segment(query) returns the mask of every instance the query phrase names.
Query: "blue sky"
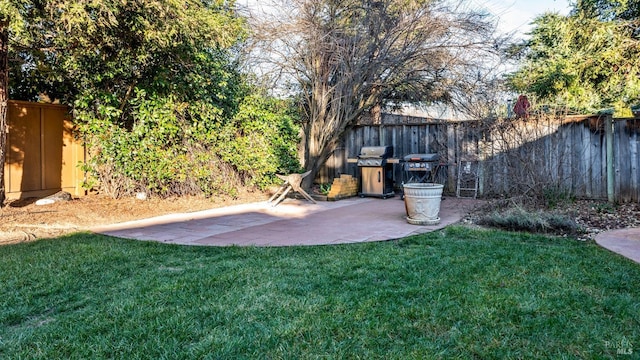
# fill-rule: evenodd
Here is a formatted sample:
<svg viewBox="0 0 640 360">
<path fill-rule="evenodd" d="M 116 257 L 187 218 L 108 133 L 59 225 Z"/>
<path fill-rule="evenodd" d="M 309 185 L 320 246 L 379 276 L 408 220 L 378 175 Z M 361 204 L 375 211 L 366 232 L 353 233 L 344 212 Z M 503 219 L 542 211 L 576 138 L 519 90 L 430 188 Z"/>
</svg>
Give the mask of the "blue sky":
<svg viewBox="0 0 640 360">
<path fill-rule="evenodd" d="M 522 36 L 531 29 L 530 24 L 535 17 L 549 11 L 554 12 L 558 12 L 564 15 L 568 14 L 570 9 L 570 0 L 470 0 L 476 5 L 485 8 L 499 18 L 499 25 L 502 31 L 515 31 Z"/>
</svg>

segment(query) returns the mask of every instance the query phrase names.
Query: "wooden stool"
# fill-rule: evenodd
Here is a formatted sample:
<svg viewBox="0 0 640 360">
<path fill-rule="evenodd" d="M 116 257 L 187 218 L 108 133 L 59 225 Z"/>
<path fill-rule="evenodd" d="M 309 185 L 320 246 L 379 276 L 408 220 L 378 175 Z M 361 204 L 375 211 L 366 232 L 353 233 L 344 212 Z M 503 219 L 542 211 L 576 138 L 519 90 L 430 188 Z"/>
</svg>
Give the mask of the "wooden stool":
<svg viewBox="0 0 640 360">
<path fill-rule="evenodd" d="M 312 172 L 308 171 L 302 174 L 298 174 L 282 175 L 276 174 L 276 176 L 285 181 L 280 188 L 276 192 L 267 202 L 273 202 L 272 206 L 277 206 L 291 190 L 299 193 L 305 198 L 315 204 L 316 202 L 313 198 L 300 187 L 302 180 Z M 277 197 L 280 192 L 282 193 Z M 272 201 L 276 198 L 275 202 Z"/>
</svg>

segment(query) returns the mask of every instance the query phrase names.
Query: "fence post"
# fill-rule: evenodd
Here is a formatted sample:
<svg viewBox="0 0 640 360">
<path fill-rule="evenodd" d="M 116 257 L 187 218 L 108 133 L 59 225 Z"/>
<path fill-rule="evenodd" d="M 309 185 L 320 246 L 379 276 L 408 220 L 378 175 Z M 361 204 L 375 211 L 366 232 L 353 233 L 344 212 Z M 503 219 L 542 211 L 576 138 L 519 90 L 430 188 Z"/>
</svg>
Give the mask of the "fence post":
<svg viewBox="0 0 640 360">
<path fill-rule="evenodd" d="M 605 114 L 605 126 L 606 148 L 606 161 L 607 183 L 607 193 L 608 201 L 611 203 L 615 202 L 614 181 L 614 169 L 613 132 L 613 120 L 611 114 Z"/>
<path fill-rule="evenodd" d="M 3 205 L 6 198 L 5 183 L 5 173 L 4 169 L 7 153 L 7 133 L 8 115 L 7 117 L 8 109 L 7 110 L 9 93 L 8 82 L 9 71 L 8 62 L 9 18 L 1 18 L 0 21 L 0 209 Z"/>
</svg>

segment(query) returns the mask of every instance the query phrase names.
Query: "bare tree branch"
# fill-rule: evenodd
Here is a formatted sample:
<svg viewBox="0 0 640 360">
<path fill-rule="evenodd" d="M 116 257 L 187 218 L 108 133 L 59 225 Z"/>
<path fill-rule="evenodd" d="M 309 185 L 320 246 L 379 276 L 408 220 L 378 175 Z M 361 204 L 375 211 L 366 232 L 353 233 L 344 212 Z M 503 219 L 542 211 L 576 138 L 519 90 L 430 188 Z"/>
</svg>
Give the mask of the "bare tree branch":
<svg viewBox="0 0 640 360">
<path fill-rule="evenodd" d="M 304 166 L 313 173 L 307 179 L 312 181 L 320 168 L 336 148 L 344 132 L 362 116 L 373 109 L 409 102 L 427 104 L 437 102 L 454 103 L 463 101 L 469 92 L 478 92 L 487 76 L 469 76 L 478 72 L 491 57 L 496 58 L 499 51 L 494 33 L 495 26 L 486 15 L 466 8 L 464 1 L 343 0 L 274 0 L 269 7 L 263 8 L 259 16 L 249 17 L 254 30 L 252 39 L 250 59 L 263 75 L 272 76 L 270 84 L 273 89 L 289 91 L 300 97 L 304 111 Z"/>
</svg>

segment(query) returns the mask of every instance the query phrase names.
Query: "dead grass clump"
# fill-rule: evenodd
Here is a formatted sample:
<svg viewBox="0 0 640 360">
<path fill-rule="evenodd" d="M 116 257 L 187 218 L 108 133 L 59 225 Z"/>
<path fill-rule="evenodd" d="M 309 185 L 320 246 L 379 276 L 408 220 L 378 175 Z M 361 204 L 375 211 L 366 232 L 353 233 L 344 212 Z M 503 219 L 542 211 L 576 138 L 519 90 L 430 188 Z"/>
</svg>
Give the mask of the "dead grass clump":
<svg viewBox="0 0 640 360">
<path fill-rule="evenodd" d="M 518 206 L 505 209 L 493 211 L 479 218 L 477 222 L 480 225 L 498 228 L 511 231 L 522 231 L 536 233 L 572 235 L 576 235 L 580 233 L 581 229 L 579 225 L 572 217 L 567 214 L 553 211 L 533 210 L 529 210 L 523 207 Z"/>
</svg>

